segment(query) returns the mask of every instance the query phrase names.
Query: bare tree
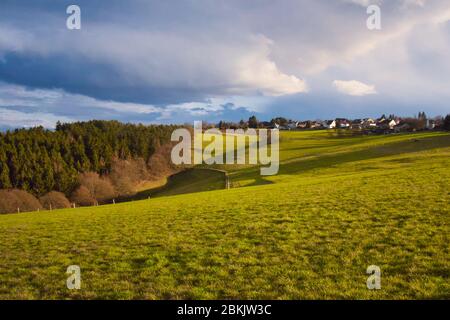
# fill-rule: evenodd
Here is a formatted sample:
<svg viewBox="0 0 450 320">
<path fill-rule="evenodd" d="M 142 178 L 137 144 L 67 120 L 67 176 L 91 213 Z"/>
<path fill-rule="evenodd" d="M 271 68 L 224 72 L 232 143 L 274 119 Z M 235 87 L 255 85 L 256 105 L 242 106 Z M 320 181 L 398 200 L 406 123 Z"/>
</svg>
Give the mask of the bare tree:
<svg viewBox="0 0 450 320">
<path fill-rule="evenodd" d="M 57 209 L 70 208 L 71 204 L 64 194 L 60 192 L 52 191 L 39 198 L 40 202 L 45 209 Z"/>
<path fill-rule="evenodd" d="M 42 209 L 42 206 L 38 199 L 31 194 L 25 191 L 16 189 L 9 190 L 0 190 L 0 213 L 8 213 L 23 212 L 36 211 Z"/>
<path fill-rule="evenodd" d="M 73 192 L 71 196 L 71 201 L 81 206 L 91 206 L 95 205 L 96 201 L 96 199 L 92 197 L 92 196 L 89 190 L 84 186 L 81 186 Z"/>
<path fill-rule="evenodd" d="M 82 173 L 79 177 L 79 181 L 80 185 L 85 187 L 89 192 L 90 196 L 95 200 L 101 203 L 105 202 L 115 197 L 116 193 L 112 184 L 110 180 L 104 177 L 100 177 L 98 173 L 92 172 L 88 172 L 86 173 Z"/>
</svg>

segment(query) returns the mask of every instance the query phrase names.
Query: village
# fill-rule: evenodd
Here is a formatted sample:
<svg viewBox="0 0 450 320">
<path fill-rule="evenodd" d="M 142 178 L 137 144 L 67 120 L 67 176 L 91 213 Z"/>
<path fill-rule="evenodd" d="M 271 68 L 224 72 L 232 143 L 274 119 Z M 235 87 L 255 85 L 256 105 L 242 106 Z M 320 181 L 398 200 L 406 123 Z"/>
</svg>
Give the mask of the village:
<svg viewBox="0 0 450 320">
<path fill-rule="evenodd" d="M 384 115 L 378 118 L 349 119 L 345 118 L 337 118 L 329 120 L 309 120 L 299 121 L 288 119 L 281 117 L 275 118 L 270 121 L 258 121 L 255 116 L 250 117 L 248 121 L 241 120 L 239 123 L 230 123 L 221 121 L 215 126 L 221 130 L 243 128 L 259 128 L 285 130 L 331 130 L 342 131 L 347 130 L 354 133 L 369 134 L 385 134 L 407 132 L 413 132 L 427 130 L 442 130 L 447 120 L 442 117 L 428 118 L 424 112 L 419 112 L 418 117 L 400 117 L 393 115 L 388 116 Z"/>
</svg>

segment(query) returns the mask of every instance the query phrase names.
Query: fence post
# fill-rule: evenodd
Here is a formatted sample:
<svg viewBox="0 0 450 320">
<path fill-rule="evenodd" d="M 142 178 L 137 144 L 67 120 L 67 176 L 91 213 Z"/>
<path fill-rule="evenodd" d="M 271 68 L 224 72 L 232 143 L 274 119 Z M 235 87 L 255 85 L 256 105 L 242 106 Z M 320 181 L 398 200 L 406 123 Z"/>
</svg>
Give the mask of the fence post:
<svg viewBox="0 0 450 320">
<path fill-rule="evenodd" d="M 115 204 L 115 199 L 113 199 L 113 204 Z"/>
<path fill-rule="evenodd" d="M 20 208 L 18 206 L 17 211 L 19 214 L 20 212 Z"/>
</svg>

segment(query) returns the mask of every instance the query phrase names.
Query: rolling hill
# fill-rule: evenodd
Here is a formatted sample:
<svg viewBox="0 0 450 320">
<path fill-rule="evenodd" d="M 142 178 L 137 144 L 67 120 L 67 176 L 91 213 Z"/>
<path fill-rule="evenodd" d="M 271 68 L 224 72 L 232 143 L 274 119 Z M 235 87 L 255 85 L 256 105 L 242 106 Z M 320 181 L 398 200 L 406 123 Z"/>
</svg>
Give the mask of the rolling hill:
<svg viewBox="0 0 450 320">
<path fill-rule="evenodd" d="M 245 166 L 215 166 L 228 171 L 234 189 L 206 191 L 222 184 L 220 178 L 207 178 L 190 173 L 175 178 L 161 191 L 163 196 L 141 201 L 104 206 L 0 216 L 0 298 L 7 299 L 182 299 L 339 299 L 352 298 L 361 299 L 450 298 L 450 256 L 449 252 L 450 218 L 450 135 L 445 133 L 425 133 L 360 137 L 333 137 L 323 131 L 311 132 L 283 132 L 281 139 L 281 166 L 278 176 L 260 177 L 258 168 Z M 366 268 L 376 264 L 382 271 L 382 290 L 368 291 Z M 66 284 L 68 265 L 80 265 L 82 284 L 81 290 L 68 290 Z M 202 187 L 189 187 L 191 181 Z M 176 195 L 181 192 L 199 192 Z"/>
</svg>

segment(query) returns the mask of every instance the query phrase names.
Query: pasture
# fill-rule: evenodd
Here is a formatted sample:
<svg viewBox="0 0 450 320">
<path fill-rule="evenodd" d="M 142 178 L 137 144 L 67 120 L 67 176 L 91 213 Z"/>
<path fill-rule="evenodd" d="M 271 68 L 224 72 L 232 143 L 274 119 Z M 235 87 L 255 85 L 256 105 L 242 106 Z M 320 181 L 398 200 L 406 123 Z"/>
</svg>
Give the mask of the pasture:
<svg viewBox="0 0 450 320">
<path fill-rule="evenodd" d="M 218 190 L 223 181 L 218 177 L 200 177 L 192 173 L 186 179 L 176 178 L 156 196 L 148 200 L 104 206 L 7 215 L 0 216 L 0 299 L 239 299 L 450 299 L 450 256 L 449 252 L 450 214 L 450 135 L 443 133 L 424 133 L 381 136 L 336 138 L 322 131 L 312 132 L 282 132 L 280 144 L 280 171 L 277 176 L 261 177 L 258 168 L 245 166 L 216 166 L 229 171 L 233 189 Z M 378 265 L 382 270 L 381 290 L 368 290 L 366 269 L 370 265 Z M 66 286 L 68 265 L 79 265 L 81 269 L 81 290 L 68 290 Z M 185 181 L 200 184 L 198 189 Z"/>
</svg>

